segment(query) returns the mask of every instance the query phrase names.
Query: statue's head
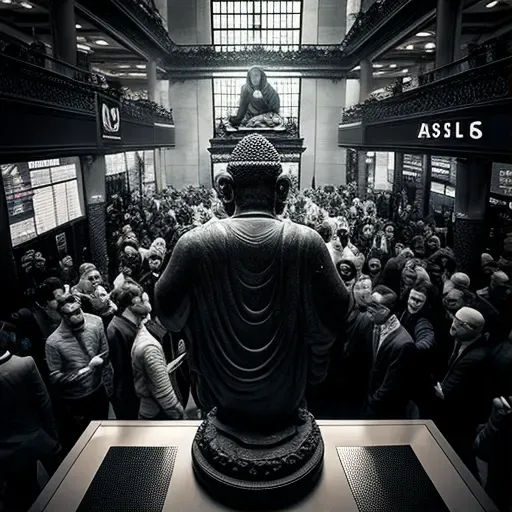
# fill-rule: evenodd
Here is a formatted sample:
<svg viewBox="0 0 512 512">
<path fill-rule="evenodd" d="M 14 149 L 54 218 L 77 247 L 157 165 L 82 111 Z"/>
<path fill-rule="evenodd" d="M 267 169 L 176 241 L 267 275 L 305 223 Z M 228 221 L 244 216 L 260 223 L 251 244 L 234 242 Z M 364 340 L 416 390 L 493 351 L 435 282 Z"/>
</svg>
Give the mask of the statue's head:
<svg viewBox="0 0 512 512">
<path fill-rule="evenodd" d="M 248 75 L 248 81 L 252 87 L 253 88 L 259 88 L 263 85 L 266 78 L 265 75 L 264 71 L 259 67 L 253 67 L 249 70 Z"/>
<path fill-rule="evenodd" d="M 279 155 L 276 149 L 266 138 L 259 134 L 252 134 L 243 138 L 234 149 L 227 167 L 227 172 L 220 173 L 215 180 L 216 189 L 228 215 L 233 215 L 236 207 L 256 211 L 271 211 L 278 215 L 283 213 L 287 197 L 291 187 L 291 181 L 288 175 L 282 173 L 282 168 Z"/>
</svg>

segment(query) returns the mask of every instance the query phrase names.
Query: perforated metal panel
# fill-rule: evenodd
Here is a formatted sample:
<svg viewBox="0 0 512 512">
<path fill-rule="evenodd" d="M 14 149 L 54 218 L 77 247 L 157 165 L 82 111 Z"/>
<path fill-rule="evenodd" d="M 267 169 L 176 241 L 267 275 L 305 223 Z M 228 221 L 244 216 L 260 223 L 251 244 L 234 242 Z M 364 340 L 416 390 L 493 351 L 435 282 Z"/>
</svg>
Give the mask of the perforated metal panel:
<svg viewBox="0 0 512 512">
<path fill-rule="evenodd" d="M 141 447 L 117 446 L 110 448 L 86 493 L 79 507 L 77 512 L 161 512 L 164 505 L 171 479 L 178 447 Z"/>
<path fill-rule="evenodd" d="M 347 477 L 352 492 L 360 512 L 448 512 L 448 509 L 409 444 L 392 446 L 337 447 L 342 466 Z"/>
</svg>

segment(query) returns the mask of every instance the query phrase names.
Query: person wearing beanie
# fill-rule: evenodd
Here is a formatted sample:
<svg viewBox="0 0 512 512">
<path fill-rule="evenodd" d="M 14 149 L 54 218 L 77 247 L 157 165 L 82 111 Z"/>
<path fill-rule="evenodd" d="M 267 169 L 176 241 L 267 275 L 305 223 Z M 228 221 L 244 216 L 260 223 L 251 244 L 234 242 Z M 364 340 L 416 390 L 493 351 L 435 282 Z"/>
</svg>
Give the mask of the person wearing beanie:
<svg viewBox="0 0 512 512">
<path fill-rule="evenodd" d="M 489 299 L 493 292 L 493 290 L 499 287 L 508 285 L 510 280 L 508 276 L 505 272 L 499 270 L 492 273 L 490 279 L 489 286 L 486 287 L 477 291 L 477 295 L 489 301 Z"/>
<path fill-rule="evenodd" d="M 473 474 L 477 476 L 476 461 L 472 450 L 476 429 L 479 424 L 485 422 L 489 413 L 488 409 L 492 397 L 488 388 L 490 364 L 490 349 L 487 338 L 484 334 L 485 322 L 483 315 L 475 309 L 465 306 L 456 311 L 450 330 L 450 334 L 456 342 L 448 366 L 448 371 L 442 380 L 435 385 L 436 400 L 434 407 L 434 420 L 436 424 L 456 452 Z"/>
<path fill-rule="evenodd" d="M 379 285 L 373 289 L 372 298 L 367 310 L 373 322 L 373 348 L 374 360 L 368 394 L 363 411 L 363 416 L 369 419 L 401 419 L 418 417 L 417 407 L 412 403 L 410 394 L 413 370 L 416 356 L 416 347 L 412 338 L 401 324 L 394 312 L 397 301 L 397 294 L 387 286 Z"/>
</svg>

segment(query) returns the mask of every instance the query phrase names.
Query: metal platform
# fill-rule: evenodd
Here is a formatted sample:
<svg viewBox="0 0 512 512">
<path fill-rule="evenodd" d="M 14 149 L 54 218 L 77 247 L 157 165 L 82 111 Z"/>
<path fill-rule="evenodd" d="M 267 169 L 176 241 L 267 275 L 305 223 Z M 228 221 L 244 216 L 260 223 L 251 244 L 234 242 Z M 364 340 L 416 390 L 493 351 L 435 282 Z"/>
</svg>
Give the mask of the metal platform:
<svg viewBox="0 0 512 512">
<path fill-rule="evenodd" d="M 317 488 L 304 500 L 285 510 L 312 512 L 361 512 L 383 509 L 374 502 L 374 506 L 364 502 L 365 494 L 378 502 L 378 495 L 385 496 L 389 504 L 396 500 L 409 500 L 403 489 L 418 484 L 422 489 L 411 489 L 411 495 L 422 496 L 427 492 L 439 501 L 439 509 L 454 512 L 497 512 L 496 508 L 475 479 L 462 463 L 432 422 L 419 420 L 409 421 L 318 421 L 325 443 L 324 469 Z M 156 507 L 164 512 L 191 512 L 226 511 L 230 509 L 216 503 L 201 489 L 194 478 L 191 459 L 191 446 L 199 421 L 140 422 L 128 421 L 104 421 L 91 424 L 43 491 L 29 512 L 73 512 L 89 510 L 92 496 L 110 491 L 106 495 L 112 496 L 103 507 L 104 512 L 122 511 L 119 497 L 137 488 L 144 489 L 148 487 L 143 480 L 120 478 L 117 485 L 105 481 L 103 474 L 112 455 L 107 456 L 111 447 L 173 447 L 173 467 L 171 476 L 165 470 L 152 472 L 152 478 L 170 481 L 164 504 Z M 396 465 L 398 456 L 416 471 L 395 472 L 401 484 L 401 492 L 388 490 L 393 486 L 388 472 L 383 479 L 378 477 L 379 466 L 385 472 L 388 453 L 391 466 Z M 359 449 L 354 451 L 349 447 L 384 447 L 380 449 Z M 144 511 L 136 506 L 137 499 L 129 509 L 133 512 Z M 129 459 L 136 450 L 121 450 Z M 426 510 L 417 499 L 418 507 L 407 511 Z M 146 460 L 142 460 L 140 465 L 151 464 Z M 358 477 L 363 491 L 359 492 Z M 111 489 L 117 489 L 118 498 Z"/>
</svg>

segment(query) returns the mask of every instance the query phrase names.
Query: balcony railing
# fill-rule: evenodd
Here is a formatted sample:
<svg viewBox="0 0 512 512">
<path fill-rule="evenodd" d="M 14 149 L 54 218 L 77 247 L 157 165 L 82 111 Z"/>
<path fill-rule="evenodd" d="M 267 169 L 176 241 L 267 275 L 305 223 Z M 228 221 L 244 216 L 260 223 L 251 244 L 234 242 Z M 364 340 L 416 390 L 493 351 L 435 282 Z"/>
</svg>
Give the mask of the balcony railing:
<svg viewBox="0 0 512 512">
<path fill-rule="evenodd" d="M 351 28 L 341 43 L 341 48 L 348 54 L 352 53 L 357 42 L 376 28 L 395 12 L 409 2 L 409 0 L 376 0 L 365 12 L 360 12 L 356 15 L 355 20 Z"/>
<path fill-rule="evenodd" d="M 17 45 L 10 42 L 4 45 L 0 40 L 0 95 L 13 98 L 27 99 L 48 105 L 53 105 L 58 108 L 81 111 L 96 115 L 96 94 L 100 93 L 121 100 L 122 114 L 138 120 L 151 123 L 174 124 L 172 112 L 148 100 L 130 100 L 123 97 L 121 91 L 112 87 L 104 76 L 66 64 L 40 52 L 34 51 L 22 44 Z"/>
<path fill-rule="evenodd" d="M 512 93 L 512 84 L 509 79 L 512 68 L 512 58 L 510 57 L 456 75 L 441 79 L 397 95 L 393 97 L 379 101 L 372 97 L 364 102 L 344 110 L 342 114 L 342 124 L 358 122 L 369 123 L 436 112 L 448 109 L 453 109 L 510 97 Z"/>
</svg>

